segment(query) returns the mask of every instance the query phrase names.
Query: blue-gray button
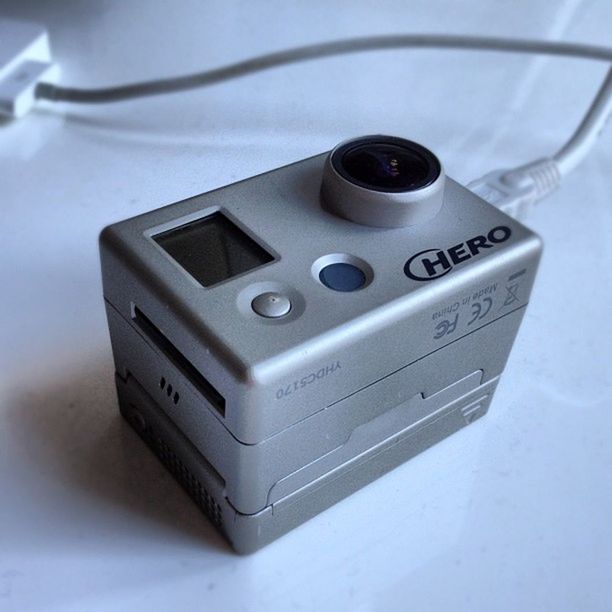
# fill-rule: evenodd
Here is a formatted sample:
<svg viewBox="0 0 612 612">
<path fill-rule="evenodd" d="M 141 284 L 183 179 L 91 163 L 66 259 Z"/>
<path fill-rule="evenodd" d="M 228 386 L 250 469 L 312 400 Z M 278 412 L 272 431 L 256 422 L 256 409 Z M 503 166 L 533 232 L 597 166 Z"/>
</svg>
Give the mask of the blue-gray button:
<svg viewBox="0 0 612 612">
<path fill-rule="evenodd" d="M 319 279 L 325 286 L 333 290 L 343 292 L 349 292 L 357 290 L 363 287 L 366 283 L 366 275 L 360 268 L 352 264 L 351 263 L 333 263 L 326 266 L 319 272 Z"/>
</svg>

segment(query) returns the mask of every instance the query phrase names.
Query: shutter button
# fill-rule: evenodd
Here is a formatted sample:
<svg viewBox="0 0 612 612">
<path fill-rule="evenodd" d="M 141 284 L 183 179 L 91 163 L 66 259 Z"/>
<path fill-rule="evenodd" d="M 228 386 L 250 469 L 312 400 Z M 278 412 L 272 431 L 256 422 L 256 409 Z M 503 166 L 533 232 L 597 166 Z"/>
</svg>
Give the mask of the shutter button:
<svg viewBox="0 0 612 612">
<path fill-rule="evenodd" d="M 254 312 L 261 316 L 268 318 L 278 318 L 287 314 L 291 309 L 291 301 L 285 296 L 276 292 L 267 292 L 261 294 L 252 300 L 251 306 Z"/>
</svg>

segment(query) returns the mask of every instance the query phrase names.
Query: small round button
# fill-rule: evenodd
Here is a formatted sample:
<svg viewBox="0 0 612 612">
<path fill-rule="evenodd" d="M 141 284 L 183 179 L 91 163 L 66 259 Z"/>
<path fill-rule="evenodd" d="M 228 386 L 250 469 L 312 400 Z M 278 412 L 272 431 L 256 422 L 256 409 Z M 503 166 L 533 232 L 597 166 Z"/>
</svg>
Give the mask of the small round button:
<svg viewBox="0 0 612 612">
<path fill-rule="evenodd" d="M 291 301 L 285 296 L 276 292 L 267 292 L 261 294 L 253 299 L 251 306 L 254 312 L 261 316 L 268 318 L 278 318 L 287 314 L 291 309 Z"/>
<path fill-rule="evenodd" d="M 321 269 L 319 273 L 319 279 L 325 286 L 333 290 L 343 292 L 349 292 L 357 290 L 363 287 L 366 283 L 366 276 L 363 270 L 353 264 L 344 262 L 330 264 Z"/>
</svg>

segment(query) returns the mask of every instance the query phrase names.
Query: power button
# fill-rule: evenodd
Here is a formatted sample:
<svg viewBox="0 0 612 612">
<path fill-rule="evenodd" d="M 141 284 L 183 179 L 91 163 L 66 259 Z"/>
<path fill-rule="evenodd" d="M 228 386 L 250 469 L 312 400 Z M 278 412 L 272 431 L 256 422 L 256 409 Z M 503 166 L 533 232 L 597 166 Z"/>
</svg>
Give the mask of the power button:
<svg viewBox="0 0 612 612">
<path fill-rule="evenodd" d="M 254 312 L 263 317 L 270 318 L 278 318 L 288 314 L 291 309 L 291 301 L 283 294 L 276 292 L 266 292 L 259 295 L 252 300 L 251 306 Z"/>
</svg>

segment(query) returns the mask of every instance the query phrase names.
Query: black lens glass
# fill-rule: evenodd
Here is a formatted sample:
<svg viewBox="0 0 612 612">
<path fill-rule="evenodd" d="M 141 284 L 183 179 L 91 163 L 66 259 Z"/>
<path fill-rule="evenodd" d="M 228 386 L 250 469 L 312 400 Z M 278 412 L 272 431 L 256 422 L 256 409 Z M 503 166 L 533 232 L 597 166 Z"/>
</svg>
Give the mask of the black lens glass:
<svg viewBox="0 0 612 612">
<path fill-rule="evenodd" d="M 413 191 L 430 185 L 440 176 L 441 168 L 438 160 L 428 149 L 414 142 L 395 137 L 381 136 L 371 136 L 346 143 L 335 151 L 332 157 L 332 163 L 338 172 L 351 182 L 367 189 L 388 192 Z"/>
<path fill-rule="evenodd" d="M 427 180 L 430 170 L 430 166 L 425 158 L 417 152 L 392 144 L 378 144 L 374 143 L 358 146 L 346 152 L 342 159 L 342 165 L 349 176 L 358 182 L 374 188 L 406 190 L 420 187 Z"/>
</svg>

